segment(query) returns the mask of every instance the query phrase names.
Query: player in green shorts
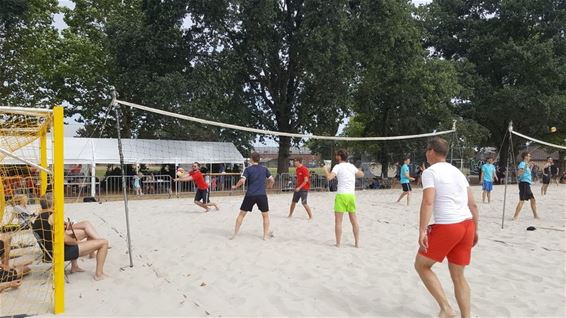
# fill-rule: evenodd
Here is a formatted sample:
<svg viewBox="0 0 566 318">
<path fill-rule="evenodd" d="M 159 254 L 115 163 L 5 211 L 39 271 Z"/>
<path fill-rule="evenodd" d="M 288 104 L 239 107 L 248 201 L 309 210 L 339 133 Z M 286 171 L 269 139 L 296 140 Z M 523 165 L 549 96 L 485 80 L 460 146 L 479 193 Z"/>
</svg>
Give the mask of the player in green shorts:
<svg viewBox="0 0 566 318">
<path fill-rule="evenodd" d="M 359 226 L 356 214 L 355 179 L 356 177 L 363 177 L 364 173 L 353 165 L 347 161 L 348 156 L 346 152 L 342 150 L 336 151 L 336 160 L 338 163 L 331 171 L 325 166 L 325 174 L 328 181 L 337 178 L 338 181 L 337 192 L 335 199 L 334 209 L 335 213 L 335 224 L 336 246 L 340 247 L 342 231 L 342 222 L 344 213 L 348 213 L 349 218 L 352 225 L 355 242 L 355 247 L 359 247 Z"/>
</svg>

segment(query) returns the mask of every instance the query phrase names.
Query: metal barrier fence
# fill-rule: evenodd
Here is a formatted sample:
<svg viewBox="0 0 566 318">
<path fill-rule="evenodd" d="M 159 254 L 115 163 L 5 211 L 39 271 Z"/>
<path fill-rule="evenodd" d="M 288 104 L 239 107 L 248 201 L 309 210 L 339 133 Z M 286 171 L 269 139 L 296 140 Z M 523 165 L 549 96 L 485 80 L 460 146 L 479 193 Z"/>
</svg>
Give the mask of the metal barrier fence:
<svg viewBox="0 0 566 318">
<path fill-rule="evenodd" d="M 174 180 L 170 175 L 146 175 L 141 177 L 141 191 L 144 196 L 161 197 L 179 197 L 186 196 L 196 191 L 196 187 L 193 181 Z M 230 192 L 245 193 L 245 185 L 234 191 L 230 188 L 241 179 L 241 174 L 205 174 L 205 179 L 209 185 L 210 193 L 226 193 Z M 81 201 L 85 197 L 90 197 L 92 184 L 90 177 L 67 176 L 65 180 L 65 196 L 67 200 Z M 95 183 L 96 194 L 97 200 L 121 199 L 122 195 L 122 176 L 108 176 Z M 274 175 L 275 183 L 272 191 L 279 192 L 291 192 L 295 190 L 296 178 L 294 174 L 284 173 L 282 174 Z M 377 180 L 373 178 L 364 177 L 356 179 L 356 189 L 378 189 L 391 188 L 393 178 Z M 310 191 L 321 191 L 336 190 L 336 180 L 328 182 L 324 176 L 316 173 L 310 173 Z M 137 196 L 134 186 L 135 176 L 126 176 L 127 194 L 132 197 Z"/>
</svg>

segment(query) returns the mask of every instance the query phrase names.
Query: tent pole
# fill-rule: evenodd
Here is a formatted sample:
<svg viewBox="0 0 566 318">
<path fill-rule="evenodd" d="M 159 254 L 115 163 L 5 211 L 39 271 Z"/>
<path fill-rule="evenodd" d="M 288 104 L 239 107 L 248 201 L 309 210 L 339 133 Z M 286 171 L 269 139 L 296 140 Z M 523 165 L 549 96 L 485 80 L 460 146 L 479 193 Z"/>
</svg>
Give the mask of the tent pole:
<svg viewBox="0 0 566 318">
<path fill-rule="evenodd" d="M 126 184 L 126 174 L 124 162 L 123 150 L 121 138 L 120 127 L 120 114 L 118 106 L 116 102 L 116 91 L 114 90 L 112 94 L 113 98 L 112 105 L 114 107 L 116 116 L 117 138 L 118 142 L 118 146 L 120 161 L 122 185 L 124 198 L 127 235 L 128 253 L 129 255 L 130 267 L 133 267 L 133 262 L 130 231 L 129 218 L 128 198 Z"/>
</svg>

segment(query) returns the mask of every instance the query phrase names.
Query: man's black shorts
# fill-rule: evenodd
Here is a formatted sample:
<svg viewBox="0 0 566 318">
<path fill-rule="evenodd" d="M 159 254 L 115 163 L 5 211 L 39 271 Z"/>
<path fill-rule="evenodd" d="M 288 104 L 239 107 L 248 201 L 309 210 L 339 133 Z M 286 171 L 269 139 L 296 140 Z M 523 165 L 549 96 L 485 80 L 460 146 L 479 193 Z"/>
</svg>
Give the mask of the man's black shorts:
<svg viewBox="0 0 566 318">
<path fill-rule="evenodd" d="M 520 181 L 519 186 L 520 201 L 527 201 L 534 198 L 534 196 L 531 190 L 530 183 L 526 182 L 521 182 Z"/>
<path fill-rule="evenodd" d="M 256 196 L 245 196 L 240 208 L 241 211 L 251 212 L 255 204 L 256 205 L 257 204 L 258 209 L 262 212 L 268 212 L 269 210 L 267 195 L 258 195 Z"/>
<path fill-rule="evenodd" d="M 195 196 L 194 201 L 201 201 L 206 204 L 210 202 L 209 198 L 209 194 L 208 190 L 205 190 L 197 189 Z"/>
<path fill-rule="evenodd" d="M 302 204 L 307 204 L 308 191 L 304 190 L 301 190 L 297 192 L 294 192 L 292 201 L 297 204 L 299 200 L 301 200 Z"/>
<path fill-rule="evenodd" d="M 407 192 L 412 191 L 412 188 L 410 183 L 402 183 L 403 191 L 403 192 Z"/>
</svg>

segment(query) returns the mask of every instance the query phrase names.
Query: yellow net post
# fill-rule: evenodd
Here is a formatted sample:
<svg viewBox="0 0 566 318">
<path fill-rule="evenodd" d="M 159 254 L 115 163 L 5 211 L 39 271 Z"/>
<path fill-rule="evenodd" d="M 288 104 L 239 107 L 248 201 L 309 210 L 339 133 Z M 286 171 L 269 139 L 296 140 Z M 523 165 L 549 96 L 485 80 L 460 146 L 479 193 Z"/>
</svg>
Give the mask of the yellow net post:
<svg viewBox="0 0 566 318">
<path fill-rule="evenodd" d="M 41 132 L 40 139 L 40 163 L 41 167 L 48 169 L 47 156 L 47 133 L 46 128 L 43 128 Z M 44 171 L 40 171 L 40 177 L 41 183 L 40 194 L 41 196 L 46 194 L 47 186 L 47 173 Z"/>
<path fill-rule="evenodd" d="M 53 110 L 53 205 L 54 230 L 53 253 L 53 263 L 54 309 L 54 314 L 60 314 L 64 312 L 64 215 L 64 187 L 63 183 L 64 173 L 64 157 L 63 153 L 64 135 L 64 115 L 62 106 L 56 106 Z"/>
</svg>

